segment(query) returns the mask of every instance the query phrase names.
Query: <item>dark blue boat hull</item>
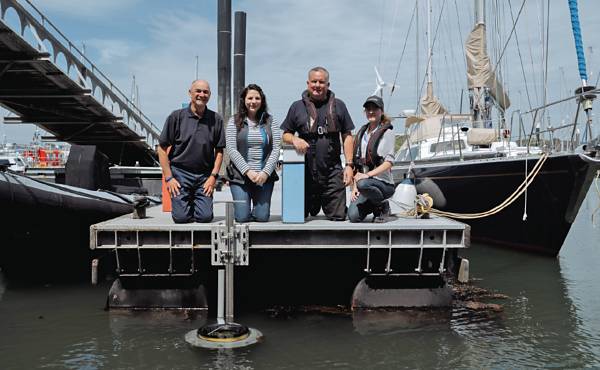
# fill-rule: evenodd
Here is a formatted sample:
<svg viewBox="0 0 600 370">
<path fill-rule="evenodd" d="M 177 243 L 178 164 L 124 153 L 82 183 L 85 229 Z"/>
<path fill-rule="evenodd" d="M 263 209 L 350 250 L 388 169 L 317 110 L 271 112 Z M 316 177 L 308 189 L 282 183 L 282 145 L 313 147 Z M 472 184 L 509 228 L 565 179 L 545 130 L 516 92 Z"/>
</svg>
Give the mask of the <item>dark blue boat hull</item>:
<svg viewBox="0 0 600 370">
<path fill-rule="evenodd" d="M 488 217 L 470 220 L 462 220 L 472 227 L 471 236 L 474 241 L 480 241 L 511 248 L 554 256 L 558 254 L 595 176 L 598 166 L 587 162 L 576 154 L 559 154 L 548 157 L 539 173 L 527 190 L 527 194 L 520 197 L 512 204 L 498 213 Z M 526 171 L 530 172 L 538 159 L 537 158 L 497 158 L 473 161 L 416 164 L 413 170 L 417 180 L 417 190 L 421 192 L 433 189 L 445 199 L 443 206 L 437 207 L 441 210 L 460 213 L 476 213 L 490 210 L 500 204 L 512 194 L 525 179 Z M 401 181 L 406 169 L 399 166 L 394 168 L 395 181 Z"/>
</svg>

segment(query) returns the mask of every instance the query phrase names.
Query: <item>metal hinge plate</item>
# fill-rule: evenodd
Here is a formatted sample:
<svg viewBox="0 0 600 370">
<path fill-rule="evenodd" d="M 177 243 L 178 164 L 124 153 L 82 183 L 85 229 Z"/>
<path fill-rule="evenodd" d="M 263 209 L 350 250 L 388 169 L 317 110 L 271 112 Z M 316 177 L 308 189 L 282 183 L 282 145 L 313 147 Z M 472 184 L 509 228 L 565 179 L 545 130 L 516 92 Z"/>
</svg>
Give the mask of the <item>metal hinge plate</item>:
<svg viewBox="0 0 600 370">
<path fill-rule="evenodd" d="M 242 224 L 240 225 L 234 225 L 232 235 L 230 235 L 226 225 L 220 225 L 214 226 L 211 230 L 211 264 L 214 266 L 224 266 L 230 258 L 233 258 L 234 265 L 241 266 L 249 266 L 249 229 L 248 225 Z M 231 257 L 229 250 L 229 243 L 232 243 L 232 248 L 233 254 Z"/>
</svg>

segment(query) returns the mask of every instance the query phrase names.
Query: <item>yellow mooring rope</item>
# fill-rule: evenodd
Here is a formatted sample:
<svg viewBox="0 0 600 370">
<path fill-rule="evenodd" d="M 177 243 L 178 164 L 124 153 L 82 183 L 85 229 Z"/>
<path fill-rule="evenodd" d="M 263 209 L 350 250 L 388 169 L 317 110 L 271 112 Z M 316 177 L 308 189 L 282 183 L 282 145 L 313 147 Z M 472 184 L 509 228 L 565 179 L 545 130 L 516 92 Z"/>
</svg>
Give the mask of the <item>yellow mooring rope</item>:
<svg viewBox="0 0 600 370">
<path fill-rule="evenodd" d="M 458 219 L 474 219 L 487 217 L 495 214 L 506 208 L 522 195 L 535 178 L 548 157 L 548 154 L 544 153 L 537 162 L 530 173 L 526 177 L 524 181 L 519 186 L 505 201 L 488 211 L 476 213 L 460 213 L 443 211 L 432 208 L 433 200 L 427 193 L 417 196 L 416 207 L 413 209 L 406 212 L 406 215 L 410 216 L 421 215 L 427 213 Z"/>
</svg>

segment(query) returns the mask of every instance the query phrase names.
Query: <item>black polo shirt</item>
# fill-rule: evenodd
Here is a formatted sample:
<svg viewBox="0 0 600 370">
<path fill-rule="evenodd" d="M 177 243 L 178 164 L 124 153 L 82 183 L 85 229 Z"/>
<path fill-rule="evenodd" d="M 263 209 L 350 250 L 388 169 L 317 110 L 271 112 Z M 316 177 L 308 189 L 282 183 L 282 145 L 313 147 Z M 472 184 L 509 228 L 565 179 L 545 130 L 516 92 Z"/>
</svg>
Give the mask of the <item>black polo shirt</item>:
<svg viewBox="0 0 600 370">
<path fill-rule="evenodd" d="M 282 132 L 293 133 L 298 133 L 300 137 L 306 140 L 309 144 L 314 145 L 316 152 L 316 164 L 319 169 L 328 170 L 334 164 L 340 164 L 341 146 L 341 141 L 340 134 L 350 132 L 354 129 L 354 125 L 349 113 L 344 102 L 339 99 L 335 98 L 335 109 L 339 130 L 338 135 L 323 135 L 317 136 L 309 133 L 308 125 L 309 115 L 304 103 L 302 100 L 295 101 L 290 107 L 287 115 L 281 126 Z M 315 102 L 315 107 L 317 111 L 317 118 L 316 122 L 317 126 L 325 127 L 326 123 L 327 107 L 328 109 L 327 101 Z"/>
<path fill-rule="evenodd" d="M 206 108 L 202 118 L 195 115 L 189 107 L 173 111 L 166 120 L 158 143 L 163 148 L 172 147 L 169 153 L 170 164 L 174 166 L 196 174 L 207 174 L 211 172 L 214 166 L 215 158 L 215 149 L 225 147 L 225 131 L 223 127 L 223 119 L 219 114 Z"/>
</svg>

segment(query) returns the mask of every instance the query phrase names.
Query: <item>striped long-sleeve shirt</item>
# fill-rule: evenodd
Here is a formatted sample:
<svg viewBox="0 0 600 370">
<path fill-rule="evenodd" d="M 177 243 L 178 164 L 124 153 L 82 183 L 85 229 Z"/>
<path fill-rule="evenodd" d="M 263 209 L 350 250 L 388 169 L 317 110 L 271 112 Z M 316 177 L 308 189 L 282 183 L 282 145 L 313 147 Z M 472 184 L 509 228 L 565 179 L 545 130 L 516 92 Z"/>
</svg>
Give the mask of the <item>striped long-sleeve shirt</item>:
<svg viewBox="0 0 600 370">
<path fill-rule="evenodd" d="M 266 158 L 266 162 L 263 161 L 263 149 L 266 143 L 266 139 L 261 132 L 257 123 L 247 118 L 248 128 L 247 148 L 248 147 L 247 159 L 238 151 L 237 144 L 237 129 L 234 121 L 234 117 L 231 117 L 227 125 L 226 134 L 226 148 L 231 160 L 238 170 L 243 174 L 250 169 L 256 171 L 262 171 L 270 176 L 274 170 L 279 156 L 281 141 L 281 131 L 277 121 L 273 116 L 271 125 L 272 139 L 273 142 L 271 154 Z"/>
</svg>

